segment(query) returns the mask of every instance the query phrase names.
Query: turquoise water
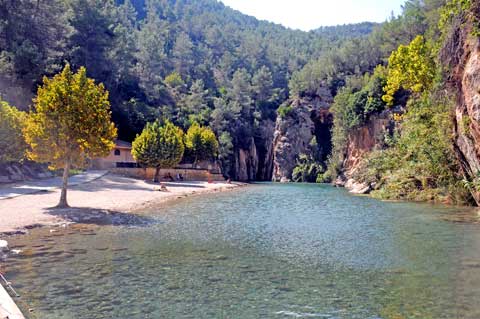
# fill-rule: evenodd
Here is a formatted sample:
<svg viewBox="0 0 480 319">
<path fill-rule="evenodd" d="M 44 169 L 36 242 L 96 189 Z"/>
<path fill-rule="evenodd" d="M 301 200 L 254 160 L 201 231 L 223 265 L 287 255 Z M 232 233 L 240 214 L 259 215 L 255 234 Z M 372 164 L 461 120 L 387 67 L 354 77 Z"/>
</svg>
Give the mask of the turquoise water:
<svg viewBox="0 0 480 319">
<path fill-rule="evenodd" d="M 53 232 L 47 229 L 32 230 L 30 234 L 11 239 L 13 246 L 24 251 L 19 255 L 7 257 L 7 275 L 22 296 L 22 307 L 35 308 L 30 318 L 340 318 L 436 318 L 480 318 L 480 224 L 447 221 L 448 216 L 470 216 L 474 221 L 476 212 L 468 209 L 421 204 L 380 202 L 366 197 L 353 197 L 343 190 L 321 185 L 289 185 L 259 184 L 230 192 L 188 198 L 144 212 L 143 218 L 126 218 L 128 225 L 78 225 Z"/>
</svg>

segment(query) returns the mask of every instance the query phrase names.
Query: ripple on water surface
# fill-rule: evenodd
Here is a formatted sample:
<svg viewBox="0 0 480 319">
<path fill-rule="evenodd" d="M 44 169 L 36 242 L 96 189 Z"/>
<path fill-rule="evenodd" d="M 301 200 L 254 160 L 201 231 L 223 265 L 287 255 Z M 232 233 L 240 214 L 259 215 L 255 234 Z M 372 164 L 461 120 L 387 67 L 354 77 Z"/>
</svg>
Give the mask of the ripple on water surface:
<svg viewBox="0 0 480 319">
<path fill-rule="evenodd" d="M 37 318 L 363 318 L 473 318 L 480 318 L 480 224 L 445 220 L 445 216 L 474 216 L 470 209 L 402 203 L 386 203 L 363 197 L 352 197 L 342 190 L 320 185 L 285 185 L 259 184 L 232 192 L 189 198 L 144 212 L 149 224 L 123 226 L 115 223 L 105 226 L 77 225 L 51 232 L 47 229 L 34 229 L 29 235 L 12 238 L 12 246 L 22 250 L 21 254 L 9 256 L 6 265 L 7 274 Z"/>
</svg>

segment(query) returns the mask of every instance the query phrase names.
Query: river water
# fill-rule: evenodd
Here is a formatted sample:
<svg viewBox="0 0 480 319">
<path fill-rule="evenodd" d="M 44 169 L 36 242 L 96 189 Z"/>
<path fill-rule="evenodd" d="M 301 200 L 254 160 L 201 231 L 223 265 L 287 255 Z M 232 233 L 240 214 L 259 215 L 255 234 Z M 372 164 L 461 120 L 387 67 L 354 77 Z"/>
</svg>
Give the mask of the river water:
<svg viewBox="0 0 480 319">
<path fill-rule="evenodd" d="M 476 224 L 477 213 L 472 209 L 424 204 L 381 202 L 367 197 L 351 196 L 343 190 L 324 185 L 300 185 L 257 184 L 230 192 L 191 197 L 144 212 L 142 219 L 124 215 L 127 224 L 77 225 L 51 231 L 45 228 L 32 230 L 28 235 L 15 237 L 10 240 L 14 249 L 22 249 L 22 254 L 7 257 L 5 273 L 21 295 L 20 304 L 23 309 L 34 308 L 29 318 L 129 318 L 390 318 L 394 319 L 409 318 L 480 318 L 480 224 Z M 467 216 L 470 222 L 460 222 Z"/>
</svg>

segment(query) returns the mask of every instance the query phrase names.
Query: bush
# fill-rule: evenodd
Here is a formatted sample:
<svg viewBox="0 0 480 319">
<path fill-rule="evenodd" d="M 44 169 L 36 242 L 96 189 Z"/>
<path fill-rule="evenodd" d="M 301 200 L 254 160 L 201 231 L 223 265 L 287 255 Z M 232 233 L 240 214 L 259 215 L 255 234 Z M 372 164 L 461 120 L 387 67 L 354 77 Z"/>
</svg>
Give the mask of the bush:
<svg viewBox="0 0 480 319">
<path fill-rule="evenodd" d="M 297 166 L 294 169 L 292 175 L 292 181 L 297 182 L 316 183 L 318 178 L 319 174 L 322 174 L 325 170 L 323 166 L 311 157 L 304 154 L 301 154 L 297 162 Z"/>
<path fill-rule="evenodd" d="M 24 159 L 27 147 L 22 131 L 25 125 L 26 114 L 5 102 L 0 99 L 0 162 L 18 162 Z"/>
<path fill-rule="evenodd" d="M 460 169 L 456 160 L 451 144 L 453 129 L 450 117 L 450 112 L 452 105 L 448 98 L 435 96 L 434 94 L 426 94 L 421 98 L 410 100 L 402 124 L 402 128 L 395 136 L 389 149 L 373 151 L 364 159 L 354 178 L 362 182 L 376 185 L 372 196 L 383 199 L 398 199 L 420 201 L 432 201 L 462 203 L 469 200 L 467 190 L 461 183 Z"/>
<path fill-rule="evenodd" d="M 345 150 L 348 140 L 348 135 L 356 128 L 366 123 L 371 115 L 382 112 L 386 107 L 386 103 L 382 101 L 383 91 L 383 87 L 386 82 L 386 69 L 382 66 L 378 66 L 372 75 L 367 74 L 364 76 L 355 76 L 348 79 L 346 87 L 340 90 L 334 100 L 331 110 L 334 115 L 334 124 L 332 130 L 332 153 L 328 161 L 328 170 L 330 179 L 334 179 L 340 173 L 345 154 Z"/>
<path fill-rule="evenodd" d="M 285 118 L 291 114 L 293 110 L 293 107 L 288 105 L 281 105 L 277 110 L 277 112 L 280 117 L 281 118 Z"/>
</svg>

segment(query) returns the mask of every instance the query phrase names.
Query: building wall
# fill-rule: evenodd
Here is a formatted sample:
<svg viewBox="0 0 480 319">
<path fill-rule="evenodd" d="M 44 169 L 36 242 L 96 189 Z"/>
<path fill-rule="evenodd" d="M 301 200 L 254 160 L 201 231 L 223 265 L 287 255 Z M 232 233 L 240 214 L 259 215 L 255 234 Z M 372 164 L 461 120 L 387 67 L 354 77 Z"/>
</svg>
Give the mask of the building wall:
<svg viewBox="0 0 480 319">
<path fill-rule="evenodd" d="M 117 162 L 128 163 L 134 163 L 136 162 L 131 154 L 131 149 L 128 148 L 116 147 L 110 153 L 107 157 L 94 159 L 91 162 L 91 167 L 95 169 L 108 169 L 115 168 Z M 115 155 L 115 150 L 120 150 L 120 155 Z"/>
<path fill-rule="evenodd" d="M 179 169 L 201 169 L 208 170 L 212 173 L 216 173 L 220 174 L 221 173 L 221 169 L 219 165 L 216 161 L 198 161 L 194 167 L 194 163 L 182 163 L 177 165 L 176 168 Z"/>
<path fill-rule="evenodd" d="M 131 149 L 125 148 L 118 148 L 118 147 L 113 149 L 107 157 L 103 158 L 104 161 L 111 162 L 118 162 L 131 163 L 135 163 L 135 161 L 132 155 L 131 154 Z M 120 151 L 120 155 L 115 155 L 115 150 L 119 150 Z"/>
</svg>

